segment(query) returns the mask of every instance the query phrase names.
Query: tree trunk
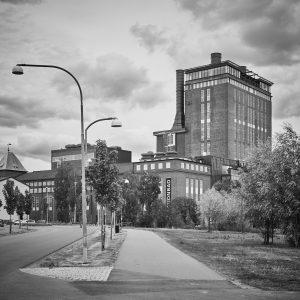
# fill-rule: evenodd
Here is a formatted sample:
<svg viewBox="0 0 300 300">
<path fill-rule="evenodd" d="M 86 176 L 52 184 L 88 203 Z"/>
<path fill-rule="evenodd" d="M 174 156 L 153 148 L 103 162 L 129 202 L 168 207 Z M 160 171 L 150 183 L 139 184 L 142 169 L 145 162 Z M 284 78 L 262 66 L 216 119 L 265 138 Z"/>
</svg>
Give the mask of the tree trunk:
<svg viewBox="0 0 300 300">
<path fill-rule="evenodd" d="M 12 231 L 12 228 L 11 215 L 10 216 L 10 231 L 9 231 L 11 235 Z"/>
<path fill-rule="evenodd" d="M 209 216 L 208 221 L 208 232 L 211 232 L 211 219 Z"/>
<path fill-rule="evenodd" d="M 110 238 L 112 241 L 113 231 L 113 212 L 111 209 L 111 219 L 110 226 L 111 224 L 110 228 L 111 226 L 110 231 Z"/>
</svg>

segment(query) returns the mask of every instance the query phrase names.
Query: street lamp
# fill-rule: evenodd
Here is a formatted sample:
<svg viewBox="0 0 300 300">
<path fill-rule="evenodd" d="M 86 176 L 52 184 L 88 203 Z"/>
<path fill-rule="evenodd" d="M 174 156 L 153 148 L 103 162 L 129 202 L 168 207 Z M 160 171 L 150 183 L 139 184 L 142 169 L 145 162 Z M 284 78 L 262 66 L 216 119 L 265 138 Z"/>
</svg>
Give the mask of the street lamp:
<svg viewBox="0 0 300 300">
<path fill-rule="evenodd" d="M 86 206 L 86 199 L 85 176 L 85 165 L 84 136 L 84 129 L 83 106 L 83 100 L 82 91 L 79 83 L 75 76 L 67 70 L 61 67 L 53 65 L 22 64 L 18 64 L 12 68 L 12 73 L 16 75 L 23 75 L 24 73 L 22 67 L 32 67 L 49 68 L 53 68 L 61 70 L 65 72 L 71 76 L 74 80 L 79 88 L 80 96 L 80 100 L 81 122 L 81 154 L 82 158 L 81 161 L 82 183 L 82 210 L 83 244 L 83 263 L 87 263 L 87 229 Z"/>
</svg>

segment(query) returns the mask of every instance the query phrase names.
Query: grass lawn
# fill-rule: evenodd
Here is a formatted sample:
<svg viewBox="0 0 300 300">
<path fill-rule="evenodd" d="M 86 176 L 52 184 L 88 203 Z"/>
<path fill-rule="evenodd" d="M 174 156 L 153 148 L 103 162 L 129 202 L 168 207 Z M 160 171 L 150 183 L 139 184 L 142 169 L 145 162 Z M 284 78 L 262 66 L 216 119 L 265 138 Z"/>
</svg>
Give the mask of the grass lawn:
<svg viewBox="0 0 300 300">
<path fill-rule="evenodd" d="M 263 241 L 259 234 L 254 233 L 216 232 L 207 233 L 207 231 L 195 230 L 173 229 L 155 229 L 154 231 L 177 248 L 198 260 L 206 264 L 226 277 L 231 280 L 236 280 L 244 284 L 259 288 L 266 290 L 288 290 L 293 291 L 300 290 L 300 249 L 290 248 L 285 245 L 282 236 L 276 236 L 274 239 L 274 245 L 262 245 Z"/>
</svg>

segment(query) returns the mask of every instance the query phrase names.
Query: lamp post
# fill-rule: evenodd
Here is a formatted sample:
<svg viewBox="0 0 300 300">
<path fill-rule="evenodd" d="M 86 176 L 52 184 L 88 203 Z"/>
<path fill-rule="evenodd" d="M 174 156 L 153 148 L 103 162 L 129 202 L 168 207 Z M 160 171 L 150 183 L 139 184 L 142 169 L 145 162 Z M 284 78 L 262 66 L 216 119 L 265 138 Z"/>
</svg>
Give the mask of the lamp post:
<svg viewBox="0 0 300 300">
<path fill-rule="evenodd" d="M 85 141 L 84 134 L 84 129 L 83 106 L 83 100 L 82 91 L 79 82 L 73 74 L 67 70 L 61 67 L 53 65 L 28 64 L 18 64 L 12 69 L 12 73 L 16 75 L 23 75 L 24 73 L 22 67 L 30 67 L 49 68 L 53 68 L 61 70 L 65 72 L 71 76 L 74 80 L 79 88 L 80 98 L 81 123 L 81 154 L 82 158 L 81 161 L 82 183 L 82 212 L 83 244 L 83 263 L 87 263 L 87 230 L 86 207 L 86 199 L 85 176 L 85 162 L 84 139 Z"/>
</svg>

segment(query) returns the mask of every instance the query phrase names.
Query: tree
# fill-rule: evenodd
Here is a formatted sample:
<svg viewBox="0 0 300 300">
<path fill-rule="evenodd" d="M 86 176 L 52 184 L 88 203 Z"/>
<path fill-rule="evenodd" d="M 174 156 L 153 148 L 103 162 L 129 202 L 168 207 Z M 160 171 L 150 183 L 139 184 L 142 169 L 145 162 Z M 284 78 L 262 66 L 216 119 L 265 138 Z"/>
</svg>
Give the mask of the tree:
<svg viewBox="0 0 300 300">
<path fill-rule="evenodd" d="M 141 178 L 139 183 L 137 187 L 138 198 L 141 205 L 141 217 L 146 226 L 150 226 L 150 223 L 153 227 L 157 227 L 157 215 L 161 206 L 156 202 L 161 201 L 158 197 L 160 193 L 160 180 L 159 176 L 155 175 L 144 174 Z"/>
<path fill-rule="evenodd" d="M 169 211 L 170 216 L 169 219 L 169 225 L 172 226 L 181 228 L 186 227 L 193 227 L 198 223 L 197 206 L 196 202 L 194 199 L 183 197 L 178 197 L 173 200 L 172 200 L 170 204 Z"/>
<path fill-rule="evenodd" d="M 225 218 L 226 217 L 225 213 L 225 209 L 224 198 L 220 193 L 213 188 L 208 190 L 203 194 L 201 204 L 200 203 L 201 209 L 201 214 L 207 219 L 208 225 L 208 232 L 212 231 L 211 230 L 211 224 L 213 224 L 215 229 L 217 228 L 218 223 L 222 222 Z"/>
<path fill-rule="evenodd" d="M 9 215 L 10 215 L 10 235 L 12 231 L 12 227 L 11 216 L 15 212 L 17 204 L 16 198 L 15 196 L 14 181 L 10 180 L 7 180 L 6 184 L 4 184 L 3 192 L 6 203 L 6 204 L 4 207 Z"/>
<path fill-rule="evenodd" d="M 21 228 L 21 220 L 23 219 L 24 209 L 24 205 L 25 197 L 20 191 L 18 187 L 16 185 L 15 189 L 16 207 L 16 212 L 19 216 L 19 228 Z"/>
<path fill-rule="evenodd" d="M 262 143 L 260 142 L 257 148 L 253 152 L 246 162 L 246 167 L 240 178 L 242 187 L 241 190 L 241 194 L 245 200 L 245 206 L 247 210 L 247 216 L 252 222 L 254 226 L 261 229 L 264 239 L 264 244 L 269 244 L 271 236 L 273 241 L 273 235 L 275 224 L 279 217 L 279 210 L 278 203 L 276 200 L 278 197 L 276 181 L 274 180 L 275 176 L 275 169 L 273 165 L 273 156 L 271 144 L 270 142 Z"/>
<path fill-rule="evenodd" d="M 275 147 L 274 147 L 272 164 L 274 169 L 274 178 L 277 188 L 277 195 L 276 199 L 280 214 L 283 231 L 289 243 L 297 247 L 300 247 L 300 169 L 300 137 L 289 124 L 285 124 L 283 128 L 285 130 L 281 133 L 277 134 Z"/>
<path fill-rule="evenodd" d="M 119 172 L 116 166 L 118 152 L 114 150 L 113 151 L 109 151 L 105 141 L 101 140 L 97 140 L 96 144 L 96 148 L 95 159 L 92 165 L 88 168 L 87 173 L 87 178 L 90 185 L 93 189 L 95 193 L 95 197 L 97 202 L 102 206 L 101 210 L 103 213 L 103 206 L 108 207 L 112 210 L 115 210 L 118 204 L 121 192 L 118 182 L 118 176 Z M 102 249 L 104 249 L 105 237 L 104 238 L 105 232 L 103 221 L 104 217 L 101 215 L 101 231 Z"/>
<path fill-rule="evenodd" d="M 64 165 L 58 169 L 55 177 L 54 184 L 54 196 L 56 200 L 56 204 L 57 216 L 58 221 L 64 222 L 66 223 L 70 221 L 69 219 L 70 203 L 70 197 L 69 197 L 72 179 L 71 175 L 73 170 L 72 170 L 70 166 L 66 165 Z"/>
<path fill-rule="evenodd" d="M 139 180 L 138 176 L 134 174 L 128 173 L 127 173 L 123 175 L 123 179 L 120 182 L 122 189 L 122 196 L 123 200 L 122 207 L 122 217 L 124 222 L 128 222 L 134 226 L 138 223 L 137 222 L 140 212 L 140 206 L 138 198 L 137 188 Z"/>
<path fill-rule="evenodd" d="M 32 210 L 32 206 L 33 200 L 31 195 L 27 189 L 25 192 L 24 207 L 24 211 L 27 216 L 29 216 Z M 27 223 L 27 231 L 28 229 L 28 221 Z"/>
</svg>

